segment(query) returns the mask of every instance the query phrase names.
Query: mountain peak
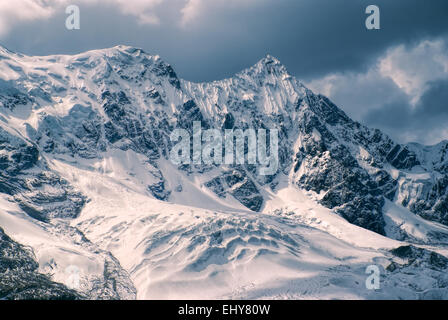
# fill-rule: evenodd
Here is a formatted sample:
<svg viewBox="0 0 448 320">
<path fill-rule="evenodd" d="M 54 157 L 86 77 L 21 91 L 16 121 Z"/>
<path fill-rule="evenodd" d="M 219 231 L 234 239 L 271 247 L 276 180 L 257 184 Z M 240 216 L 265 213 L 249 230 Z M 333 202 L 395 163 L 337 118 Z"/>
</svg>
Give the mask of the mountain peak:
<svg viewBox="0 0 448 320">
<path fill-rule="evenodd" d="M 263 58 L 256 64 L 260 69 L 264 69 L 268 71 L 277 71 L 280 73 L 287 73 L 286 67 L 276 58 L 274 57 L 269 54 L 268 54 Z"/>
<path fill-rule="evenodd" d="M 147 53 L 141 48 L 132 46 L 124 45 L 117 45 L 117 46 L 101 49 L 99 50 L 87 51 L 91 53 L 97 52 L 101 55 L 112 56 L 119 56 L 121 55 L 138 57 L 143 56 L 153 57 L 155 60 L 159 59 L 159 56 L 155 55 L 151 55 Z"/>
<path fill-rule="evenodd" d="M 281 65 L 281 62 L 275 57 L 269 54 L 265 54 L 267 55 L 259 61 L 263 63 L 265 64 L 268 64 Z"/>
<path fill-rule="evenodd" d="M 286 68 L 278 59 L 274 57 L 268 54 L 260 60 L 254 65 L 240 72 L 240 74 L 245 74 L 253 77 L 257 77 L 270 75 L 279 76 L 287 75 L 289 74 Z"/>
<path fill-rule="evenodd" d="M 138 55 L 141 54 L 146 54 L 146 52 L 141 48 L 132 46 L 124 45 L 118 45 L 108 49 L 111 51 L 118 51 L 130 54 Z"/>
</svg>

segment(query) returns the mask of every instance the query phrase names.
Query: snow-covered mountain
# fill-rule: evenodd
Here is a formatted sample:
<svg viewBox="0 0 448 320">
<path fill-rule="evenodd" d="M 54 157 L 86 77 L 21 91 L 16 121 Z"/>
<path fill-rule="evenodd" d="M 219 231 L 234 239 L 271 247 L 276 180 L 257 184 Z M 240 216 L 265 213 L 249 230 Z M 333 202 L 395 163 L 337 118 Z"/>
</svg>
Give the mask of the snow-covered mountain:
<svg viewBox="0 0 448 320">
<path fill-rule="evenodd" d="M 228 79 L 207 83 L 194 83 L 179 79 L 170 65 L 138 48 L 119 46 L 70 56 L 29 57 L 0 48 L 0 209 L 1 244 L 0 269 L 10 276 L 0 279 L 0 298 L 55 297 L 118 299 L 159 298 L 448 298 L 448 214 L 448 161 L 445 157 L 448 141 L 429 147 L 416 144 L 400 145 L 378 130 L 368 128 L 352 120 L 326 97 L 312 92 L 290 74 L 278 60 L 268 55 L 253 66 Z M 257 165 L 175 165 L 168 159 L 173 145 L 169 136 L 174 129 L 181 128 L 191 133 L 194 121 L 200 121 L 203 128 L 223 129 L 277 129 L 279 134 L 279 168 L 274 175 L 259 175 Z M 371 264 L 381 268 L 381 290 L 368 290 L 365 285 L 366 269 Z M 30 282 L 30 273 L 42 280 L 43 291 L 27 292 L 10 284 Z M 73 265 L 79 270 L 80 284 L 74 291 L 63 286 Z M 28 269 L 21 273 L 17 266 Z"/>
</svg>

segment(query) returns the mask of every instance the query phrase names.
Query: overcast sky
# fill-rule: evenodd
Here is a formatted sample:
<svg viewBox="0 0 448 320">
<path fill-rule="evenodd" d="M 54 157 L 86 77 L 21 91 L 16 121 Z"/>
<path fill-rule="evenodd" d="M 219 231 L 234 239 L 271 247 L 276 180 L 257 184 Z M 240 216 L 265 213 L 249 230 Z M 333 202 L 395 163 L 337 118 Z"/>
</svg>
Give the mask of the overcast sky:
<svg viewBox="0 0 448 320">
<path fill-rule="evenodd" d="M 400 142 L 416 141 L 430 144 L 448 138 L 448 0 L 201 0 L 0 0 L 0 43 L 12 50 L 32 55 L 72 53 L 124 44 L 140 47 L 150 54 L 158 54 L 173 66 L 180 77 L 191 81 L 207 81 L 225 78 L 253 64 L 268 53 L 277 57 L 291 73 L 314 90 L 328 96 L 353 118 L 367 125 L 379 128 Z M 65 27 L 65 8 L 73 3 L 79 6 L 81 15 L 81 29 L 68 31 Z M 381 15 L 381 30 L 367 30 L 365 26 L 365 8 L 371 4 L 378 5 Z"/>
</svg>

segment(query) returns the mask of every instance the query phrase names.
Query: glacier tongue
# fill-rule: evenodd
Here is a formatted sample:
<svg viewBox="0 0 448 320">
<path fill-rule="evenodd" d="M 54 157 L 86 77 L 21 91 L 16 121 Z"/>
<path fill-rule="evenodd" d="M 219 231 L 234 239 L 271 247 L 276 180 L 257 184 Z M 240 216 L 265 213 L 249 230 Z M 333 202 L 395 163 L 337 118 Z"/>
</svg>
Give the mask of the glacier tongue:
<svg viewBox="0 0 448 320">
<path fill-rule="evenodd" d="M 433 298 L 446 296 L 446 269 L 448 174 L 446 162 L 446 142 L 432 147 L 398 144 L 378 130 L 368 128 L 352 120 L 326 97 L 312 92 L 290 74 L 278 60 L 269 55 L 231 78 L 209 83 L 194 83 L 180 79 L 170 65 L 138 48 L 118 46 L 110 49 L 95 50 L 72 56 L 29 57 L 1 49 L 0 66 L 0 225 L 12 239 L 33 248 L 41 272 L 52 274 L 52 280 L 65 283 L 67 266 L 76 265 L 83 271 L 81 295 L 91 298 L 318 298 Z M 256 165 L 174 165 L 169 159 L 171 131 L 179 127 L 191 133 L 194 121 L 199 121 L 204 129 L 277 129 L 279 133 L 279 170 L 271 176 L 259 176 Z M 370 291 L 365 288 L 366 267 L 373 264 L 382 268 L 382 290 Z M 407 284 L 396 289 L 397 283 Z"/>
</svg>

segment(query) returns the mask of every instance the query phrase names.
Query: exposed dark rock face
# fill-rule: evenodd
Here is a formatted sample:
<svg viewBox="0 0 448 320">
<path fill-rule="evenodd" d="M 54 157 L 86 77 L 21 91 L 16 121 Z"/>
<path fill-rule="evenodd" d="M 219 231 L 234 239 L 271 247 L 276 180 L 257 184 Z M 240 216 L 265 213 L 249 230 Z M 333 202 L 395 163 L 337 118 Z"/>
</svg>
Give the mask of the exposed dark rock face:
<svg viewBox="0 0 448 320">
<path fill-rule="evenodd" d="M 0 227 L 0 299 L 13 300 L 31 299 L 48 300 L 75 300 L 85 298 L 77 292 L 66 287 L 65 285 L 51 281 L 49 276 L 42 274 L 38 272 L 38 264 L 34 259 L 32 251 L 14 241 L 4 233 L 3 229 Z"/>
<path fill-rule="evenodd" d="M 433 251 L 421 248 L 416 247 L 412 245 L 405 245 L 392 250 L 390 251 L 393 255 L 402 259 L 399 263 L 396 261 L 390 264 L 387 268 L 388 271 L 393 272 L 400 269 L 403 271 L 403 269 L 422 268 L 446 273 L 448 266 L 448 258 Z M 447 278 L 446 280 L 440 283 L 439 289 L 442 288 L 446 289 L 448 286 Z"/>
<path fill-rule="evenodd" d="M 35 299 L 50 300 L 57 299 L 72 300 L 82 299 L 105 300 L 135 299 L 136 291 L 126 271 L 123 270 L 119 262 L 109 253 L 100 249 L 86 239 L 83 234 L 74 228 L 62 225 L 54 226 L 46 225 L 50 232 L 60 232 L 66 236 L 77 238 L 78 244 L 103 257 L 104 261 L 104 268 L 102 277 L 92 278 L 87 288 L 81 292 L 67 288 L 64 284 L 53 282 L 49 276 L 38 271 L 39 266 L 34 256 L 32 249 L 24 246 L 14 241 L 0 227 L 0 272 L 2 276 L 0 279 L 0 299 Z"/>
<path fill-rule="evenodd" d="M 58 175 L 50 170 L 46 164 L 45 160 L 41 159 L 37 147 L 19 138 L 0 128 L 0 151 L 2 151 L 0 158 L 0 165 L 2 169 L 0 172 L 0 192 L 13 196 L 21 208 L 28 214 L 34 218 L 42 221 L 46 221 L 51 218 L 74 218 L 79 214 L 86 200 L 84 196 L 75 190 L 63 179 Z"/>
<path fill-rule="evenodd" d="M 263 203 L 263 198 L 252 180 L 247 175 L 242 168 L 238 169 L 226 171 L 221 175 L 210 180 L 205 185 L 221 197 L 225 197 L 226 192 L 231 195 L 246 207 L 254 211 L 259 211 Z"/>
</svg>

